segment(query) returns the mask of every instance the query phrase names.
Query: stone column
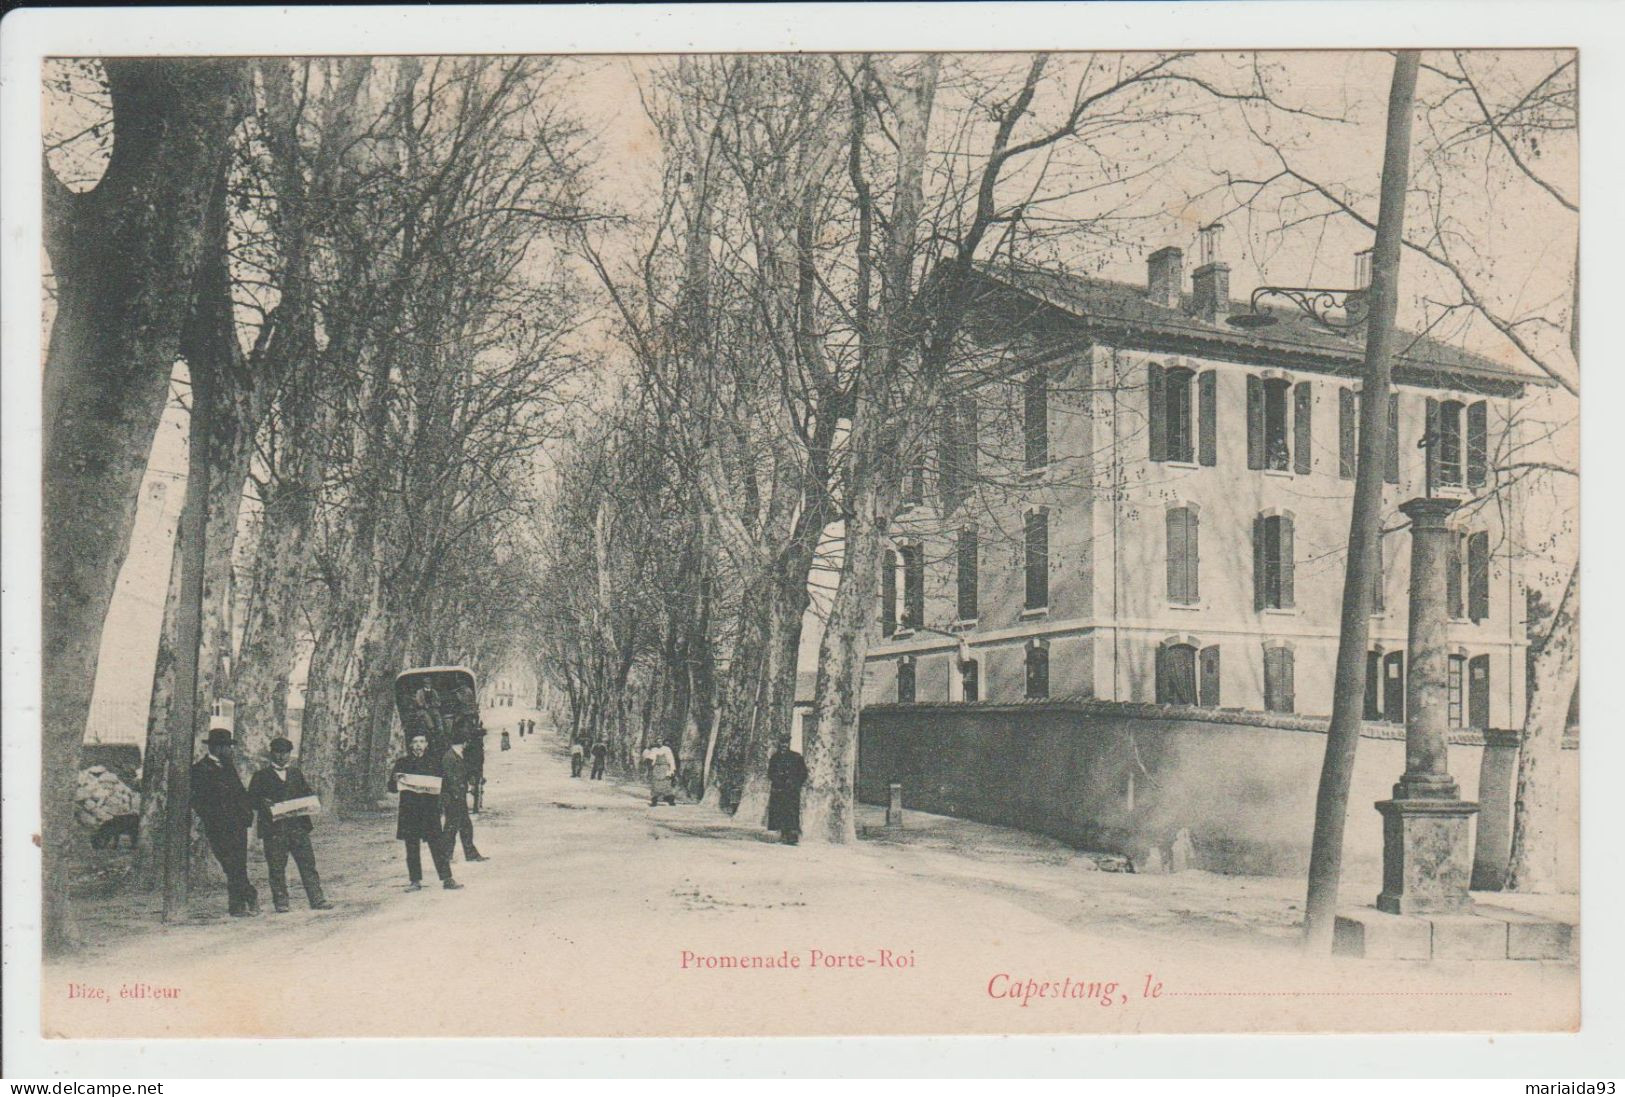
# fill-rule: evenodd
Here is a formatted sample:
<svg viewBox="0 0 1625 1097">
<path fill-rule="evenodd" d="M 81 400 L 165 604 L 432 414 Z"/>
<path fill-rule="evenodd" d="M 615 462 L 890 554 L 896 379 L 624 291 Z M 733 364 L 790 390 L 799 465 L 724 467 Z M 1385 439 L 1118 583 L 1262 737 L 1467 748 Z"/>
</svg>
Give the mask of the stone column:
<svg viewBox="0 0 1625 1097">
<path fill-rule="evenodd" d="M 1380 910 L 1403 914 L 1463 912 L 1472 909 L 1468 891 L 1472 865 L 1468 822 L 1479 806 L 1459 799 L 1459 786 L 1448 771 L 1448 609 L 1445 601 L 1452 532 L 1446 522 L 1459 503 L 1451 499 L 1415 498 L 1400 506 L 1411 522 L 1412 559 L 1410 579 L 1406 698 L 1406 767 L 1390 799 L 1376 805 L 1384 820 L 1384 886 L 1375 903 Z"/>
</svg>

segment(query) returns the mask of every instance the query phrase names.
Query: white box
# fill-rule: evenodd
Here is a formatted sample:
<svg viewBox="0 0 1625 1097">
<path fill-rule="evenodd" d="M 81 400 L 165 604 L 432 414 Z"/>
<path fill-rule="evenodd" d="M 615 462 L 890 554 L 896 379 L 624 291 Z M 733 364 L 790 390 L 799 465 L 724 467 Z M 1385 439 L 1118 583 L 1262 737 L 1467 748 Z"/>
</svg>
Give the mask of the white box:
<svg viewBox="0 0 1625 1097">
<path fill-rule="evenodd" d="M 440 776 L 421 774 L 401 773 L 396 776 L 399 792 L 407 792 L 439 795 L 441 791 L 442 780 Z"/>
<path fill-rule="evenodd" d="M 314 795 L 302 797 L 273 803 L 271 807 L 271 817 L 276 820 L 300 816 L 320 815 L 321 809 L 319 798 Z"/>
</svg>

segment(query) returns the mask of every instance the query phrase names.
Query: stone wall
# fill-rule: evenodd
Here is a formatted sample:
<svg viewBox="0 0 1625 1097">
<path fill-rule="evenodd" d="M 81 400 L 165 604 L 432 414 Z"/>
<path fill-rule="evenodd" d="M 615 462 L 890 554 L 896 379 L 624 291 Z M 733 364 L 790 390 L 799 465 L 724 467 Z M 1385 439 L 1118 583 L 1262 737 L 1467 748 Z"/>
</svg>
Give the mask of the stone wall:
<svg viewBox="0 0 1625 1097">
<path fill-rule="evenodd" d="M 1128 855 L 1140 869 L 1166 864 L 1181 830 L 1189 832 L 1189 867 L 1234 873 L 1299 874 L 1306 872 L 1316 793 L 1325 742 L 1325 720 L 1236 710 L 1169 709 L 1156 706 L 1084 701 L 1019 703 L 872 705 L 864 709 L 860 729 L 858 796 L 864 803 L 885 803 L 888 781 L 902 781 L 905 808 L 1040 832 L 1082 848 Z M 1387 799 L 1405 764 L 1402 728 L 1369 724 L 1359 748 L 1346 840 L 1345 881 L 1375 892 L 1381 869 L 1381 819 L 1372 804 Z M 1449 763 L 1466 799 L 1477 798 L 1484 750 L 1482 735 L 1466 731 L 1453 736 Z M 1577 821 L 1578 751 L 1567 750 L 1562 775 L 1566 809 Z M 1561 861 L 1568 887 L 1576 886 L 1578 868 L 1578 833 Z M 1506 760 L 1492 752 L 1490 771 L 1501 775 Z M 1511 810 L 1505 800 L 1496 812 L 1497 820 Z M 1505 786 L 1504 776 L 1491 778 L 1489 785 Z M 1499 842 L 1507 828 L 1490 828 Z M 1370 901 L 1356 890 L 1347 898 Z"/>
</svg>

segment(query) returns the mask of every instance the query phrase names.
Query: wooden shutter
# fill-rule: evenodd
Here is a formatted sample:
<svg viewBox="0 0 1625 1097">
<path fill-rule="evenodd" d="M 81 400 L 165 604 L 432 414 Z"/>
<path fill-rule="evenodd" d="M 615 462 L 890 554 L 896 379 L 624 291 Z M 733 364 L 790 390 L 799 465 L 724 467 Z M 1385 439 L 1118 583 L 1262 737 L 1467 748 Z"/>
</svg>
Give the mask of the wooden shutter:
<svg viewBox="0 0 1625 1097">
<path fill-rule="evenodd" d="M 1246 382 L 1247 422 L 1247 468 L 1252 469 L 1262 469 L 1265 465 L 1265 416 L 1263 382 L 1261 378 L 1248 374 Z"/>
<path fill-rule="evenodd" d="M 1281 515 L 1279 521 L 1280 589 L 1281 593 L 1280 604 L 1282 608 L 1291 608 L 1295 605 L 1294 590 L 1294 543 L 1293 520 L 1290 515 Z"/>
<path fill-rule="evenodd" d="M 1425 448 L 1426 459 L 1425 472 L 1427 485 L 1437 486 L 1439 466 L 1438 453 L 1442 440 L 1440 427 L 1441 419 L 1438 401 L 1432 398 L 1427 398 L 1425 404 L 1425 438 L 1428 443 Z"/>
<path fill-rule="evenodd" d="M 1220 676 L 1220 652 L 1217 644 L 1202 649 L 1200 653 L 1199 666 L 1200 679 L 1198 689 L 1198 702 L 1201 706 L 1217 708 L 1221 705 Z"/>
<path fill-rule="evenodd" d="M 1026 379 L 1024 397 L 1025 459 L 1028 470 L 1041 468 L 1049 464 L 1048 447 L 1047 375 L 1042 366 L 1033 370 Z"/>
<path fill-rule="evenodd" d="M 1280 674 L 1280 689 L 1282 700 L 1281 711 L 1290 713 L 1295 711 L 1295 681 L 1294 652 L 1287 648 L 1281 648 L 1279 660 Z"/>
<path fill-rule="evenodd" d="M 1468 485 L 1474 488 L 1484 487 L 1487 482 L 1488 461 L 1487 428 L 1487 406 L 1485 401 L 1477 401 L 1467 407 L 1467 450 L 1466 459 Z"/>
<path fill-rule="evenodd" d="M 960 416 L 959 446 L 960 460 L 959 476 L 962 490 L 969 493 L 979 472 L 979 403 L 976 395 L 971 393 L 963 396 L 959 404 Z"/>
<path fill-rule="evenodd" d="M 1185 532 L 1186 536 L 1185 562 L 1186 566 L 1186 589 L 1189 602 L 1194 604 L 1200 601 L 1199 521 L 1199 514 L 1194 510 L 1186 508 Z"/>
<path fill-rule="evenodd" d="M 1198 381 L 1199 405 L 1198 417 L 1199 423 L 1199 461 L 1202 466 L 1216 466 L 1216 371 L 1209 370 L 1200 374 Z"/>
<path fill-rule="evenodd" d="M 897 591 L 896 584 L 897 554 L 890 548 L 883 553 L 882 570 L 882 597 L 881 624 L 882 636 L 889 637 L 894 635 L 897 617 Z"/>
<path fill-rule="evenodd" d="M 1450 617 L 1459 618 L 1463 616 L 1461 573 L 1462 569 L 1461 536 L 1453 533 L 1448 540 L 1446 567 L 1447 568 L 1446 581 L 1447 610 Z"/>
<path fill-rule="evenodd" d="M 1264 652 L 1264 711 L 1278 711 L 1281 705 L 1280 688 L 1281 677 L 1280 658 L 1281 648 L 1266 648 Z"/>
<path fill-rule="evenodd" d="M 1029 513 L 1026 517 L 1025 544 L 1026 553 L 1025 566 L 1025 609 L 1045 608 L 1048 604 L 1048 557 L 1047 512 L 1041 510 Z"/>
<path fill-rule="evenodd" d="M 1385 576 L 1384 543 L 1381 531 L 1379 529 L 1372 559 L 1371 590 L 1371 609 L 1374 614 L 1385 611 Z"/>
<path fill-rule="evenodd" d="M 1399 481 L 1400 455 L 1399 444 L 1400 435 L 1399 422 L 1399 400 L 1397 392 L 1389 392 L 1387 428 L 1387 451 L 1385 455 L 1385 480 L 1396 485 Z"/>
<path fill-rule="evenodd" d="M 1168 601 L 1175 603 L 1185 603 L 1190 600 L 1186 585 L 1187 567 L 1185 558 L 1187 542 L 1185 529 L 1187 512 L 1183 507 L 1166 511 L 1166 580 Z"/>
<path fill-rule="evenodd" d="M 1153 362 L 1147 365 L 1147 382 L 1149 425 L 1149 456 L 1152 461 L 1166 461 L 1167 457 L 1166 388 L 1164 371 L 1160 364 Z"/>
<path fill-rule="evenodd" d="M 1306 475 L 1312 471 L 1313 464 L 1312 445 L 1312 415 L 1313 399 L 1312 382 L 1304 381 L 1296 385 L 1294 391 L 1294 469 L 1297 474 Z"/>
<path fill-rule="evenodd" d="M 1403 651 L 1394 651 L 1385 656 L 1383 663 L 1383 719 L 1389 722 L 1403 723 L 1405 716 L 1405 655 Z"/>
<path fill-rule="evenodd" d="M 1489 553 L 1488 532 L 1480 531 L 1470 535 L 1467 540 L 1467 615 L 1475 623 L 1489 618 Z"/>
<path fill-rule="evenodd" d="M 1154 667 L 1155 699 L 1158 704 L 1166 704 L 1171 703 L 1172 691 L 1169 679 L 1169 665 L 1168 648 L 1166 644 L 1158 644 L 1154 653 Z"/>
<path fill-rule="evenodd" d="M 1344 479 L 1351 479 L 1355 477 L 1357 453 L 1357 407 L 1355 394 L 1351 389 L 1343 388 L 1339 390 L 1339 476 Z"/>
<path fill-rule="evenodd" d="M 1267 519 L 1262 515 L 1256 515 L 1253 522 L 1253 557 L 1254 603 L 1255 610 L 1261 610 L 1265 607 L 1266 587 L 1266 577 L 1264 543 Z"/>
<path fill-rule="evenodd" d="M 1486 730 L 1490 725 L 1489 711 L 1490 693 L 1490 668 L 1488 655 L 1479 655 L 1471 658 L 1469 662 L 1468 707 L 1470 727 Z"/>
</svg>

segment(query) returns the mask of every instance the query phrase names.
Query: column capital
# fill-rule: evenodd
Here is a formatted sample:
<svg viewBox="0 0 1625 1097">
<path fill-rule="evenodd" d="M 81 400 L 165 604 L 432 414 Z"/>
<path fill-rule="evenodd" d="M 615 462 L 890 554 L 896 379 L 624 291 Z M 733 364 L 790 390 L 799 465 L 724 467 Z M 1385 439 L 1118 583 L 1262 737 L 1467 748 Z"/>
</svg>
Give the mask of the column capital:
<svg viewBox="0 0 1625 1097">
<path fill-rule="evenodd" d="M 1411 520 L 1413 528 L 1430 529 L 1443 529 L 1450 514 L 1461 505 L 1461 501 L 1456 499 L 1435 497 L 1417 497 L 1400 504 L 1398 509 Z"/>
</svg>

